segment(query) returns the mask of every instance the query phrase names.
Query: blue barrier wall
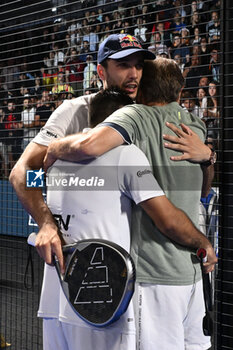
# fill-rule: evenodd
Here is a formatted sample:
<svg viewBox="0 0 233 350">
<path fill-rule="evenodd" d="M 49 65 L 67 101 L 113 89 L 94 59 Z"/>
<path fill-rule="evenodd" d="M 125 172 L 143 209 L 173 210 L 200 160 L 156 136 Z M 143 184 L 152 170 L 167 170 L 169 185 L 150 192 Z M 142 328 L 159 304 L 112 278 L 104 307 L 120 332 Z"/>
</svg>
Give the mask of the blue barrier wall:
<svg viewBox="0 0 233 350">
<path fill-rule="evenodd" d="M 37 230 L 37 226 L 30 216 L 27 213 L 22 206 L 17 197 L 14 190 L 8 180 L 0 180 L 0 235 L 8 235 L 15 236 L 26 237 L 32 232 Z"/>
</svg>

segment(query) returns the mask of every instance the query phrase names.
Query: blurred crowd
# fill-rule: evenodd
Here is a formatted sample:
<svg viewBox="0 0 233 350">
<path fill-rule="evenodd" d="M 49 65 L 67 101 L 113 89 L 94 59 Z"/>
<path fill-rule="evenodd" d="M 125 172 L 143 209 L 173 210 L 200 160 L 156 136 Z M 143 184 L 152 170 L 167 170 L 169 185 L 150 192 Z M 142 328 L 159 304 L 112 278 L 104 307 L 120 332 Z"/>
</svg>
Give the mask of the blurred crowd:
<svg viewBox="0 0 233 350">
<path fill-rule="evenodd" d="M 97 1 L 83 0 L 79 2 L 79 11 L 73 11 L 68 17 L 61 12 L 51 25 L 43 26 L 15 34 L 14 44 L 2 45 L 5 51 L 1 52 L 0 75 L 0 157 L 1 165 L 0 170 L 2 178 L 7 178 L 10 170 L 27 145 L 46 122 L 53 111 L 66 99 L 70 99 L 97 91 L 102 88 L 102 83 L 97 74 L 97 53 L 99 45 L 107 36 L 113 33 L 126 33 L 139 38 L 143 46 L 151 51 L 156 55 L 174 59 L 179 66 L 185 79 L 185 85 L 180 103 L 187 110 L 203 120 L 206 124 L 208 132 L 207 140 L 216 147 L 219 138 L 220 100 L 219 90 L 220 82 L 220 43 L 221 39 L 220 24 L 220 1 L 160 0 L 156 1 L 144 0 L 130 2 L 101 0 Z"/>
</svg>

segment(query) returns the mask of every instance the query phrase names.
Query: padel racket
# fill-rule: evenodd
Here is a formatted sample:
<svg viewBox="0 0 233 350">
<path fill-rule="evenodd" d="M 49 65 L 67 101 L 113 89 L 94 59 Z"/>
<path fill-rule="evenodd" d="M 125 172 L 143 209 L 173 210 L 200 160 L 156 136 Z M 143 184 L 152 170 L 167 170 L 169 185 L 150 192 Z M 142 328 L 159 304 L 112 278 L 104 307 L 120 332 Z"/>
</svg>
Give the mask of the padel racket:
<svg viewBox="0 0 233 350">
<path fill-rule="evenodd" d="M 91 325 L 99 327 L 104 327 L 118 320 L 126 310 L 132 297 L 134 290 L 136 276 L 134 263 L 128 252 L 115 243 L 100 239 L 88 239 L 86 240 L 81 240 L 73 244 L 63 246 L 63 253 L 65 258 L 66 268 L 64 276 L 61 274 L 60 267 L 56 255 L 54 258 L 54 264 L 59 277 L 62 288 L 66 297 L 76 314 Z M 28 239 L 28 243 L 35 246 L 35 235 L 33 232 Z"/>
<path fill-rule="evenodd" d="M 213 311 L 212 298 L 212 290 L 210 281 L 209 274 L 204 272 L 203 263 L 207 261 L 207 257 L 206 250 L 202 248 L 201 248 L 197 250 L 197 255 L 200 260 L 202 273 L 203 285 L 203 289 L 205 308 L 205 315 L 203 319 L 203 325 L 202 323 L 203 328 L 203 332 L 205 336 L 211 336 L 213 333 L 213 320 L 212 315 Z"/>
</svg>

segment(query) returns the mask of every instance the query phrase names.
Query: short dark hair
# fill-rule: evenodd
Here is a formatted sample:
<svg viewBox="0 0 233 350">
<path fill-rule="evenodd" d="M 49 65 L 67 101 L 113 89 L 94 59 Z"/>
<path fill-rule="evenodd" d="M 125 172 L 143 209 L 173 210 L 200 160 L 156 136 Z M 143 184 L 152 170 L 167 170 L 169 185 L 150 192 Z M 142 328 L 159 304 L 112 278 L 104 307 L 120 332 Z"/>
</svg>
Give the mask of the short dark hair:
<svg viewBox="0 0 233 350">
<path fill-rule="evenodd" d="M 126 105 L 133 104 L 133 101 L 124 91 L 117 87 L 110 87 L 112 88 L 105 89 L 98 92 L 92 99 L 90 105 L 89 112 L 90 126 L 93 127 L 100 123 L 104 120 L 115 111 L 120 108 Z"/>
<path fill-rule="evenodd" d="M 139 87 L 139 96 L 143 96 L 143 103 L 157 102 L 160 103 L 169 103 L 177 101 L 181 90 L 184 85 L 184 79 L 181 72 L 180 68 L 174 60 L 160 57 L 153 60 L 155 61 L 149 60 L 145 61 L 144 64 L 143 72 Z M 138 101 L 139 103 L 142 101 Z"/>
</svg>

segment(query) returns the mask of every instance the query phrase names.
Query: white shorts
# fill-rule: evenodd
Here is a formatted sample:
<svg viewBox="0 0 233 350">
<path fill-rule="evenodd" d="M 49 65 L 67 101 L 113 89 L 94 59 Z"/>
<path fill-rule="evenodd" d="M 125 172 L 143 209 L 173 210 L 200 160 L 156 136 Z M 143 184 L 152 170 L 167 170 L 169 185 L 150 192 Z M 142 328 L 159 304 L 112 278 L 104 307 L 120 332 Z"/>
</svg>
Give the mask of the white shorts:
<svg viewBox="0 0 233 350">
<path fill-rule="evenodd" d="M 45 318 L 43 321 L 43 350 L 91 350 L 95 349 L 102 350 L 136 350 L 136 334 L 126 334 L 120 333 L 118 329 L 110 326 L 102 329 L 97 329 L 81 327 L 61 322 L 57 319 L 53 318 Z"/>
<path fill-rule="evenodd" d="M 205 350 L 211 348 L 210 337 L 204 336 L 202 328 L 202 321 L 205 314 L 204 302 L 202 284 L 202 280 L 195 284 L 197 285 L 181 286 L 153 285 L 149 284 L 137 284 L 134 300 L 136 314 L 137 334 L 137 350 Z"/>
</svg>

